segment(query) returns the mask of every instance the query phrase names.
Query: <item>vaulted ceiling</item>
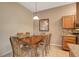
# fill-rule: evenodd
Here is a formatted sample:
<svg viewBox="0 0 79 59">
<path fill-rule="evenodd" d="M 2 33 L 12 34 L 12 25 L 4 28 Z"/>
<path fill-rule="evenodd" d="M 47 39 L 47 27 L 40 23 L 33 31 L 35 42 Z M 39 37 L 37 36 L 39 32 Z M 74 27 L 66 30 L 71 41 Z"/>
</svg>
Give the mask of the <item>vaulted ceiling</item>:
<svg viewBox="0 0 79 59">
<path fill-rule="evenodd" d="M 75 2 L 37 2 L 37 12 L 40 11 L 42 11 L 48 9 L 57 7 L 69 4 L 73 3 Z M 35 2 L 19 2 L 19 3 L 30 10 L 30 11 L 35 12 L 36 12 L 35 7 Z"/>
</svg>

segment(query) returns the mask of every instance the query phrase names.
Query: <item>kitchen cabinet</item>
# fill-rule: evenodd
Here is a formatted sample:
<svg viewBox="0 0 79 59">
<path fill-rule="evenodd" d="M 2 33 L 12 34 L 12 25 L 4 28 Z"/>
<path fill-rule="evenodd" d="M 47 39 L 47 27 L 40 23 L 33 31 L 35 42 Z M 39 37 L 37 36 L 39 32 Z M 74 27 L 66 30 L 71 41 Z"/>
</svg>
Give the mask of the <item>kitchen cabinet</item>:
<svg viewBox="0 0 79 59">
<path fill-rule="evenodd" d="M 76 5 L 76 22 L 75 20 L 76 25 L 75 28 L 79 28 L 79 2 L 77 2 Z"/>
<path fill-rule="evenodd" d="M 73 15 L 69 15 L 67 16 L 63 16 L 62 19 L 62 27 L 65 29 L 71 29 L 75 28 L 75 16 Z"/>
<path fill-rule="evenodd" d="M 64 50 L 69 50 L 68 43 L 76 44 L 76 36 L 75 35 L 72 35 L 68 36 L 63 36 L 63 45 L 62 46 Z"/>
<path fill-rule="evenodd" d="M 79 29 L 79 2 L 76 2 L 76 14 L 75 15 L 71 15 L 63 16 L 62 19 L 62 27 L 66 29 L 74 29 L 72 28 L 77 29 Z"/>
</svg>

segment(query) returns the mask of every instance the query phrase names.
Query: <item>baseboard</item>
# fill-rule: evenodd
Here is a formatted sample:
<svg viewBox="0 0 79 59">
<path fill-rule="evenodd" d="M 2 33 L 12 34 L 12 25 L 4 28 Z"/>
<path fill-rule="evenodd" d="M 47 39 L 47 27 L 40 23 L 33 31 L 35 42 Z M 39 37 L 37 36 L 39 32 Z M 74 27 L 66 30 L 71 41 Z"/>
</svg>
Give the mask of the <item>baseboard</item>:
<svg viewBox="0 0 79 59">
<path fill-rule="evenodd" d="M 62 47 L 62 45 L 53 44 L 49 44 L 52 45 Z"/>
</svg>

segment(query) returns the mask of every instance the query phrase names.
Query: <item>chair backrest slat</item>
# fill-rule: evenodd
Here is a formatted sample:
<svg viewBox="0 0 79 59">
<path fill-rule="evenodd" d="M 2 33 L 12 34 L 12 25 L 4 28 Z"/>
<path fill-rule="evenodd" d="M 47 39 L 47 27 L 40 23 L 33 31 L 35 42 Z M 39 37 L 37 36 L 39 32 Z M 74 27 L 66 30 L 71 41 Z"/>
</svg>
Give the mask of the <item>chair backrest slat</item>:
<svg viewBox="0 0 79 59">
<path fill-rule="evenodd" d="M 14 57 L 14 54 L 18 53 L 17 54 L 19 53 L 17 51 L 16 53 L 16 49 L 18 51 L 19 47 L 20 49 L 19 41 L 18 43 L 17 37 L 12 37 L 11 35 L 10 40 L 11 43 L 13 54 Z"/>
</svg>

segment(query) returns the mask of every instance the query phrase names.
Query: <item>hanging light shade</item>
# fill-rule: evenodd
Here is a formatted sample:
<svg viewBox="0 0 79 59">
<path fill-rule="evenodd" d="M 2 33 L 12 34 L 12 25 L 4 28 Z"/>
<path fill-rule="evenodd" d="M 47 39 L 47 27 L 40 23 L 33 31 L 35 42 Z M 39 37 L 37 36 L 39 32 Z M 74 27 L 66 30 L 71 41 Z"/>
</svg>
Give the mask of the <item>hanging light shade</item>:
<svg viewBox="0 0 79 59">
<path fill-rule="evenodd" d="M 33 19 L 34 20 L 39 20 L 39 17 L 38 16 L 34 16 Z"/>
<path fill-rule="evenodd" d="M 35 2 L 35 14 L 33 16 L 33 20 L 39 20 L 39 17 L 37 15 L 37 2 Z"/>
</svg>

